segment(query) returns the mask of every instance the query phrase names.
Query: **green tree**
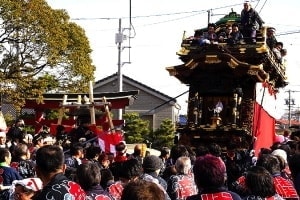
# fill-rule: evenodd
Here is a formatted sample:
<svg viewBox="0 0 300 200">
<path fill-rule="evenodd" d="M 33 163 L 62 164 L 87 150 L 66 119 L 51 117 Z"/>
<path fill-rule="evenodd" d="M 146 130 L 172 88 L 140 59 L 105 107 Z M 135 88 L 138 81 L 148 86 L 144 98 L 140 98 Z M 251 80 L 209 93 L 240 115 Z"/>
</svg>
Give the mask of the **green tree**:
<svg viewBox="0 0 300 200">
<path fill-rule="evenodd" d="M 125 134 L 125 139 L 127 143 L 144 143 L 145 140 L 148 139 L 149 135 L 149 121 L 141 119 L 138 113 L 125 113 L 123 116 L 124 121 L 125 119 L 125 124 L 126 124 L 124 128 Z"/>
<path fill-rule="evenodd" d="M 54 10 L 47 4 L 45 0 L 0 0 L 0 54 L 1 58 L 0 65 L 0 91 L 9 103 L 15 104 L 16 108 L 20 107 L 24 104 L 25 98 L 32 97 L 41 97 L 41 94 L 47 91 L 63 90 L 67 92 L 84 92 L 88 91 L 88 82 L 94 80 L 94 74 L 95 68 L 90 57 L 91 51 L 88 40 L 83 29 L 71 21 L 65 10 Z"/>
<path fill-rule="evenodd" d="M 164 119 L 161 123 L 159 128 L 156 130 L 151 134 L 150 141 L 152 141 L 152 146 L 153 148 L 157 148 L 159 149 L 164 146 L 168 147 L 172 147 L 174 145 L 175 129 L 174 124 L 171 119 Z"/>
</svg>

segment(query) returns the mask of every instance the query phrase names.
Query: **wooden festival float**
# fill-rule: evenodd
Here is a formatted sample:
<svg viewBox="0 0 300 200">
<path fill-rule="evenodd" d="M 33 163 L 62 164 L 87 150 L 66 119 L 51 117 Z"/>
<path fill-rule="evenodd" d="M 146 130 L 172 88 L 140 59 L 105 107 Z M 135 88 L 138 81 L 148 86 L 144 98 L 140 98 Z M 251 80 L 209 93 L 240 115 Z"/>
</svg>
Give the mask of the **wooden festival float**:
<svg viewBox="0 0 300 200">
<path fill-rule="evenodd" d="M 276 98 L 274 98 L 279 88 L 284 88 L 287 84 L 287 78 L 285 74 L 285 65 L 277 61 L 272 51 L 266 43 L 268 26 L 264 26 L 257 32 L 256 43 L 248 43 L 245 37 L 245 41 L 233 45 L 226 42 L 218 42 L 204 45 L 200 45 L 199 40 L 202 34 L 208 31 L 207 27 L 195 30 L 193 36 L 186 36 L 185 31 L 183 36 L 180 50 L 176 53 L 183 64 L 166 68 L 171 76 L 177 78 L 180 82 L 189 86 L 188 108 L 187 115 L 187 123 L 178 126 L 177 131 L 179 135 L 179 143 L 192 146 L 205 145 L 213 142 L 220 144 L 223 148 L 230 143 L 235 143 L 238 147 L 245 148 L 260 148 L 266 140 L 265 146 L 273 142 L 275 127 L 275 120 L 268 110 L 268 106 L 272 107 Z M 235 23 L 240 23 L 240 15 L 232 11 L 215 23 L 217 35 L 224 30 L 227 25 Z"/>
</svg>

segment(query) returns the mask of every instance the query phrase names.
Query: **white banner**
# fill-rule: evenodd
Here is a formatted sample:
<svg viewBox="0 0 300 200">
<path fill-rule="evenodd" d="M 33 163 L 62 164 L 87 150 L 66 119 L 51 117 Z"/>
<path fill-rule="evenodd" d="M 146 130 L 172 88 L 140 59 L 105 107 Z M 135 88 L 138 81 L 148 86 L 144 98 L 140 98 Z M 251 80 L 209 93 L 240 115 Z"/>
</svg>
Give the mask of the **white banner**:
<svg viewBox="0 0 300 200">
<path fill-rule="evenodd" d="M 268 87 L 268 84 L 264 83 L 256 83 L 256 102 L 260 105 L 261 105 L 264 110 L 275 119 L 280 119 L 282 115 L 282 114 L 278 108 L 280 106 L 278 101 L 276 99 L 276 95 L 274 92 L 272 88 Z"/>
<path fill-rule="evenodd" d="M 0 130 L 6 131 L 7 129 L 7 125 L 3 115 L 2 111 L 0 111 Z"/>
</svg>

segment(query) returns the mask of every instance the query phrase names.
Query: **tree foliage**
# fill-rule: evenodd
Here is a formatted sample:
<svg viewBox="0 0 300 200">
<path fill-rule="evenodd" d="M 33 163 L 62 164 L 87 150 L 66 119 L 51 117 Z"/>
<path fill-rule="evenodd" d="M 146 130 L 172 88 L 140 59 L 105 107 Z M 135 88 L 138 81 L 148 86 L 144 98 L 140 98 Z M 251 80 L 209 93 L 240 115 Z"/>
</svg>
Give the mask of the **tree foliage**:
<svg viewBox="0 0 300 200">
<path fill-rule="evenodd" d="M 164 119 L 160 125 L 160 127 L 151 134 L 151 138 L 150 139 L 152 142 L 152 146 L 153 148 L 157 148 L 159 149 L 164 146 L 167 147 L 171 147 L 174 145 L 175 129 L 174 124 L 171 119 Z"/>
<path fill-rule="evenodd" d="M 94 76 L 95 66 L 92 65 L 92 61 L 90 55 L 91 51 L 88 40 L 83 29 L 71 21 L 65 10 L 54 10 L 47 4 L 45 0 L 0 0 L 0 66 L 1 94 L 5 96 L 6 100 L 18 107 L 23 105 L 25 98 L 32 97 L 38 97 L 46 91 L 62 90 L 70 92 L 85 92 L 88 88 L 88 82 L 94 80 Z"/>
<path fill-rule="evenodd" d="M 148 141 L 152 144 L 151 147 L 154 148 L 160 149 L 162 146 L 171 147 L 174 145 L 175 129 L 174 124 L 171 119 L 167 119 L 163 120 L 158 129 L 153 131 L 150 131 L 149 126 L 149 121 L 141 119 L 138 113 L 127 113 L 122 116 L 125 121 L 126 126 L 124 127 L 125 135 L 125 139 L 127 143 L 146 143 L 146 141 Z"/>
<path fill-rule="evenodd" d="M 149 121 L 143 120 L 140 117 L 138 113 L 126 113 L 123 116 L 124 121 L 125 119 L 125 125 L 124 129 L 125 133 L 125 139 L 127 143 L 142 143 L 146 140 L 144 139 L 148 139 L 149 132 Z"/>
</svg>

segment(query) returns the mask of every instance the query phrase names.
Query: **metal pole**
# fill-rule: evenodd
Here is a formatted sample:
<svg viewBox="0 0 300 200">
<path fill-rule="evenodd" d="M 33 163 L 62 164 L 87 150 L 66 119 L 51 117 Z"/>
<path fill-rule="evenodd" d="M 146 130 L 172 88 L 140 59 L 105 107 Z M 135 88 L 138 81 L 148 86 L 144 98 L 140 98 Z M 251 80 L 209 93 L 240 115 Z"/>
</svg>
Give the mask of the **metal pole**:
<svg viewBox="0 0 300 200">
<path fill-rule="evenodd" d="M 123 90 L 123 77 L 121 67 L 122 69 L 121 54 L 122 50 L 122 46 L 123 37 L 121 23 L 121 17 L 119 20 L 119 36 L 122 37 L 122 38 L 119 38 L 118 45 L 118 86 L 119 92 L 122 92 Z M 121 120 L 122 118 L 122 111 L 121 107 L 118 111 L 118 119 Z"/>
<path fill-rule="evenodd" d="M 291 90 L 289 90 L 288 93 L 289 93 L 288 102 L 288 121 L 289 125 L 288 123 L 289 127 L 291 127 Z"/>
<path fill-rule="evenodd" d="M 208 25 L 210 23 L 211 19 L 211 10 L 207 10 L 208 14 Z"/>
</svg>

